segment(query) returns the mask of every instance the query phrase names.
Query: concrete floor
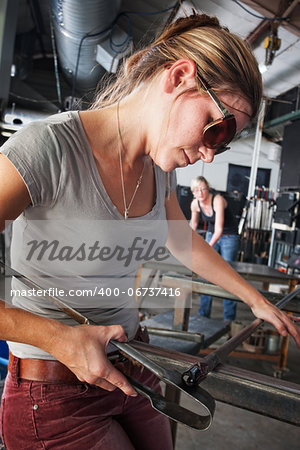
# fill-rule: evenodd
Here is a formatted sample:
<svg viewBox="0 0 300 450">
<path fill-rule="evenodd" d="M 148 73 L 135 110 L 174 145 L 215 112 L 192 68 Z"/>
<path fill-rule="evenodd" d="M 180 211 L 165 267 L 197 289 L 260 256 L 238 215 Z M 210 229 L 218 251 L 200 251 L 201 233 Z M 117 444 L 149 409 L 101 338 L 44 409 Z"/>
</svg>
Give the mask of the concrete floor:
<svg viewBox="0 0 300 450">
<path fill-rule="evenodd" d="M 228 405 L 217 402 L 215 415 L 210 429 L 206 431 L 197 431 L 178 424 L 175 450 L 195 450 L 201 448 L 205 448 L 209 450 L 233 449 L 244 450 L 268 449 L 277 450 L 300 450 L 300 428 L 286 423 Z M 300 367 L 299 362 L 300 350 L 296 348 L 294 342 L 290 340 L 287 365 L 289 370 L 284 375 L 283 379 L 300 384 Z M 274 371 L 272 363 L 265 361 L 260 361 L 241 358 L 229 358 L 228 363 L 243 368 L 272 376 Z M 246 324 L 253 320 L 253 315 L 246 305 L 238 303 L 237 320 L 241 321 Z M 222 302 L 214 299 L 212 313 L 212 318 L 222 320 Z M 0 299 L 4 294 L 4 278 L 0 275 Z M 196 296 L 193 300 L 193 314 L 197 311 L 199 301 Z M 144 304 L 147 308 L 147 298 Z M 161 307 L 158 312 L 162 312 Z"/>
</svg>

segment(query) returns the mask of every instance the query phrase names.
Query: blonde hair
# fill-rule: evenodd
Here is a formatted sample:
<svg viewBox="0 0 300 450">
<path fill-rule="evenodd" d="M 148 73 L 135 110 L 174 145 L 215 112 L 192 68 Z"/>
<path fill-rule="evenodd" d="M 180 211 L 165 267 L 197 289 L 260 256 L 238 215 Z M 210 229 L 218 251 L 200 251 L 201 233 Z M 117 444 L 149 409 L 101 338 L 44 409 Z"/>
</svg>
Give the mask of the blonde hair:
<svg viewBox="0 0 300 450">
<path fill-rule="evenodd" d="M 210 185 L 206 179 L 205 177 L 201 176 L 197 176 L 191 180 L 191 191 L 192 191 L 201 183 L 207 184 L 206 185 L 209 190 L 210 189 Z"/>
<path fill-rule="evenodd" d="M 96 109 L 111 105 L 121 100 L 143 84 L 152 80 L 162 71 L 179 59 L 186 58 L 193 60 L 196 65 L 197 71 L 213 89 L 242 95 L 252 108 L 252 117 L 255 117 L 258 111 L 262 94 L 262 84 L 257 62 L 250 49 L 244 41 L 236 35 L 230 33 L 226 27 L 221 27 L 217 18 L 204 15 L 193 14 L 191 16 L 179 19 L 165 28 L 161 35 L 150 45 L 134 54 L 125 61 L 120 68 L 115 81 L 109 84 L 101 91 L 97 95 L 91 109 Z M 202 91 L 201 85 L 198 80 L 198 90 Z"/>
</svg>

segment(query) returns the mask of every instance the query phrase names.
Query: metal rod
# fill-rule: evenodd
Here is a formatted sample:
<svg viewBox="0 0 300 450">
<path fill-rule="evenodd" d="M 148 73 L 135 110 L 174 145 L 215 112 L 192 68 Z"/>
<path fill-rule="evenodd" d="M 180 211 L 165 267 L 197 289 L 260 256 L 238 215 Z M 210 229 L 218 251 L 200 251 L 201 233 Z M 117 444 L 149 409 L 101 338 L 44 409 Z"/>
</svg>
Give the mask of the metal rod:
<svg viewBox="0 0 300 450">
<path fill-rule="evenodd" d="M 4 268 L 7 272 L 7 270 L 11 272 L 11 275 L 20 280 L 27 286 L 34 289 L 43 291 L 44 297 L 46 299 L 57 306 L 58 308 L 64 312 L 70 317 L 74 319 L 77 322 L 81 324 L 88 324 L 91 322 L 87 318 L 74 309 L 69 306 L 57 297 L 52 296 L 48 293 L 47 289 L 43 288 L 38 284 L 33 281 L 24 275 L 8 266 L 1 261 L 0 262 L 0 267 Z"/>
<path fill-rule="evenodd" d="M 205 357 L 204 360 L 207 362 L 209 371 L 213 370 L 217 364 L 221 363 L 224 359 L 227 356 L 239 345 L 251 335 L 264 321 L 261 319 L 255 319 L 254 321 L 226 342 L 218 349 Z M 293 291 L 282 298 L 275 306 L 280 309 L 285 305 L 300 292 L 300 286 Z"/>
<path fill-rule="evenodd" d="M 204 342 L 203 341 L 204 337 L 202 333 L 196 333 L 180 330 L 176 330 L 159 328 L 151 327 L 147 326 L 147 330 L 149 334 L 165 337 L 169 337 L 171 338 L 185 340 L 200 343 Z"/>
<path fill-rule="evenodd" d="M 269 417 L 295 425 L 300 426 L 300 385 L 296 384 L 290 382 L 225 364 L 221 364 L 202 381 L 201 386 L 209 391 L 212 396 L 217 400 Z M 135 341 L 131 344 L 136 348 L 145 353 L 159 364 L 167 364 L 167 367 L 176 369 L 182 372 L 186 371 L 190 366 L 196 364 L 205 358 L 155 346 Z"/>
</svg>

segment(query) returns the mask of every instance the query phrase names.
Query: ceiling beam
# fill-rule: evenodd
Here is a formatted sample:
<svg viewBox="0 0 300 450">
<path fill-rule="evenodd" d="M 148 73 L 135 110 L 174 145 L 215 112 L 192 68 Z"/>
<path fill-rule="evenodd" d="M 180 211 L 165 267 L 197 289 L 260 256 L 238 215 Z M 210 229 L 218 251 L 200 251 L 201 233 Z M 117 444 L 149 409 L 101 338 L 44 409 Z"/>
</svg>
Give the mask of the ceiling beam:
<svg viewBox="0 0 300 450">
<path fill-rule="evenodd" d="M 262 20 L 258 26 L 249 33 L 245 40 L 252 48 L 255 48 L 255 45 L 260 37 L 269 29 L 269 25 L 270 25 L 268 21 Z"/>
<path fill-rule="evenodd" d="M 293 0 L 290 4 L 290 0 L 285 0 L 278 3 L 267 0 L 262 0 L 258 2 L 253 0 L 243 0 L 243 3 L 256 11 L 263 16 L 272 18 L 280 16 L 283 17 L 288 17 L 291 19 L 288 21 L 281 21 L 280 26 L 282 26 L 292 33 L 299 37 L 300 37 L 300 7 L 299 0 Z M 250 33 L 246 40 L 248 40 L 252 33 Z M 258 36 L 264 32 L 259 30 L 257 31 L 261 33 Z M 262 25 L 260 23 L 257 28 L 258 28 Z M 255 33 L 256 29 L 252 31 Z M 272 5 L 274 7 L 271 9 Z"/>
</svg>

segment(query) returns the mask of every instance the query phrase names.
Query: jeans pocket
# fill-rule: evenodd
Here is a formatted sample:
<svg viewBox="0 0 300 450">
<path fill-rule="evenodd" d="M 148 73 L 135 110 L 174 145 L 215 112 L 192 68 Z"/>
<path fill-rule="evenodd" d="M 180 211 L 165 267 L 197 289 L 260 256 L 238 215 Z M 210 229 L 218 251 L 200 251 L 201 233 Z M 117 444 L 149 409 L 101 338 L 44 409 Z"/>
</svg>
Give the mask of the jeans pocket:
<svg viewBox="0 0 300 450">
<path fill-rule="evenodd" d="M 88 385 L 84 383 L 80 384 L 73 384 L 75 385 L 69 384 L 46 383 L 41 385 L 41 399 L 43 403 L 47 403 L 51 402 L 51 404 L 63 402 L 69 399 L 75 399 L 83 396 L 89 389 Z"/>
<path fill-rule="evenodd" d="M 39 390 L 40 394 L 38 392 L 38 388 L 35 393 L 35 387 L 31 390 L 32 406 L 32 418 L 35 434 L 40 441 L 47 447 L 47 441 L 51 441 L 55 448 L 64 448 L 54 446 L 56 440 L 64 439 L 74 431 L 80 422 L 80 417 L 84 417 L 84 413 L 91 399 L 84 396 L 89 390 L 89 386 L 85 384 L 72 385 L 54 384 L 47 383 L 42 385 Z"/>
</svg>

